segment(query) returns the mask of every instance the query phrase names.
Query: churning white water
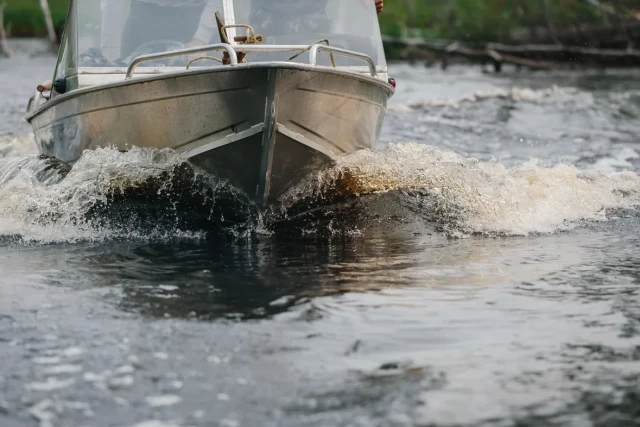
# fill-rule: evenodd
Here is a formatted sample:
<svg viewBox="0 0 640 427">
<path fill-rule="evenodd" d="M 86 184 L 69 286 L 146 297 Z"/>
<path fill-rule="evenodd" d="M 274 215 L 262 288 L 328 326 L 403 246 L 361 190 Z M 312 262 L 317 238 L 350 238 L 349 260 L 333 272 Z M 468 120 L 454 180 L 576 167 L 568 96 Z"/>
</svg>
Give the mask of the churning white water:
<svg viewBox="0 0 640 427">
<path fill-rule="evenodd" d="M 427 209 L 434 209 L 438 223 L 448 235 L 459 237 L 474 233 L 492 235 L 522 235 L 563 231 L 590 221 L 605 221 L 610 210 L 635 207 L 639 203 L 640 179 L 634 172 L 582 172 L 574 166 L 563 164 L 547 167 L 539 166 L 535 159 L 512 167 L 465 157 L 452 151 L 415 143 L 395 143 L 378 152 L 362 151 L 339 158 L 335 166 L 314 174 L 284 197 L 288 204 L 300 199 L 321 198 L 339 183 L 361 198 L 370 194 L 394 191 L 403 193 L 403 197 L 434 199 Z M 110 197 L 129 188 L 143 187 L 152 178 L 160 181 L 153 191 L 159 193 L 171 191 L 171 179 L 177 168 L 187 161 L 175 152 L 135 148 L 127 153 L 107 148 L 85 153 L 70 171 L 49 161 L 32 157 L 17 157 L 0 159 L 0 235 L 18 235 L 28 241 L 55 242 L 131 237 L 140 237 L 133 229 L 115 230 L 100 226 L 88 216 L 96 204 L 110 205 Z M 215 178 L 207 181 L 215 185 Z"/>
<path fill-rule="evenodd" d="M 296 191 L 303 193 L 311 191 L 326 192 L 326 186 L 345 179 L 350 189 L 358 195 L 389 191 L 425 190 L 426 196 L 435 198 L 438 215 L 445 229 L 454 235 L 470 233 L 514 235 L 525 235 L 533 233 L 550 233 L 565 230 L 585 222 L 606 220 L 608 209 L 636 207 L 639 203 L 640 179 L 635 172 L 583 173 L 574 166 L 561 164 L 551 167 L 541 167 L 535 159 L 510 168 L 495 162 L 485 162 L 465 157 L 448 150 L 412 143 L 389 144 L 380 152 L 364 151 L 340 158 L 334 168 L 318 173 Z M 415 195 L 407 192 L 407 197 L 422 197 Z"/>
</svg>

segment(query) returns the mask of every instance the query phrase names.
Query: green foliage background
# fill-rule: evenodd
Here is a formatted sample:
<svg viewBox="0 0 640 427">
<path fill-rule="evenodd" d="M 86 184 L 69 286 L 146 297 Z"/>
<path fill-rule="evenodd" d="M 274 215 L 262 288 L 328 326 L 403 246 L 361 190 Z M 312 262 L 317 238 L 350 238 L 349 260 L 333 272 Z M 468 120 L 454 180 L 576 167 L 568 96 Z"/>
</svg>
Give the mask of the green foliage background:
<svg viewBox="0 0 640 427">
<path fill-rule="evenodd" d="M 535 28 L 548 28 L 549 22 L 558 30 L 568 29 L 579 26 L 605 24 L 615 25 L 623 16 L 640 20 L 640 0 L 596 0 L 602 7 L 597 7 L 588 0 L 386 0 L 387 10 L 381 17 L 381 25 L 384 33 L 390 35 L 405 35 L 409 32 L 429 38 L 439 38 L 469 40 L 496 40 L 507 41 L 514 33 Z M 615 14 L 607 13 L 613 6 Z"/>
<path fill-rule="evenodd" d="M 40 7 L 39 0 L 4 0 L 6 7 L 4 15 L 5 26 L 10 35 L 15 37 L 32 36 L 42 36 L 46 35 L 46 28 L 42 12 Z M 49 0 L 50 7 L 55 27 L 60 30 L 63 26 L 66 18 L 69 0 Z"/>
<path fill-rule="evenodd" d="M 544 0 L 385 0 L 386 10 L 380 17 L 383 33 L 390 35 L 418 35 L 433 38 L 492 40 L 507 41 L 515 31 L 537 26 L 544 27 L 548 24 Z M 604 23 L 611 17 L 585 0 L 548 0 L 548 13 L 554 25 L 559 29 L 567 28 L 575 25 Z M 5 22 L 12 36 L 39 36 L 45 34 L 45 27 L 38 0 L 5 0 L 7 7 L 5 13 Z M 640 14 L 640 0 L 597 0 L 605 6 L 614 6 L 620 11 L 630 15 Z M 68 5 L 68 0 L 49 0 L 55 25 L 59 29 L 63 26 Z"/>
</svg>

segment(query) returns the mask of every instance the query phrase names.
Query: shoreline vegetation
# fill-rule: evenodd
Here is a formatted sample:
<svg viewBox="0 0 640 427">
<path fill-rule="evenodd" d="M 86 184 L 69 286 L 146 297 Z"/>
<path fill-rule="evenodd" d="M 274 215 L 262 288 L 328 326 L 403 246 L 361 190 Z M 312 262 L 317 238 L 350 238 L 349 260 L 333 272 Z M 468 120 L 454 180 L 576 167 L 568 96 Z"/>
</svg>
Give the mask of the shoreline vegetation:
<svg viewBox="0 0 640 427">
<path fill-rule="evenodd" d="M 386 0 L 384 13 L 380 15 L 381 28 L 385 38 L 385 46 L 389 58 L 416 60 L 446 65 L 451 62 L 464 61 L 494 64 L 497 71 L 504 62 L 534 68 L 555 68 L 554 64 L 581 63 L 587 65 L 620 66 L 628 65 L 640 66 L 640 0 L 394 0 Z M 39 0 L 0 0 L 0 4 L 5 3 L 4 16 L 5 29 L 9 37 L 47 37 L 47 28 Z M 54 25 L 59 36 L 66 18 L 68 0 L 48 0 Z"/>
<path fill-rule="evenodd" d="M 506 64 L 535 69 L 547 69 L 589 67 L 640 67 L 640 0 L 428 0 L 397 0 L 389 2 L 394 6 L 381 24 L 385 35 L 385 47 L 390 58 L 424 61 L 429 65 L 439 63 L 444 67 L 453 62 L 479 63 L 493 66 L 497 72 Z"/>
<path fill-rule="evenodd" d="M 47 37 L 47 26 L 39 0 L 0 0 L 0 4 L 4 2 L 6 6 L 4 12 L 4 25 L 9 37 Z M 68 0 L 48 0 L 54 26 L 59 36 L 61 33 L 66 19 L 69 2 Z"/>
</svg>

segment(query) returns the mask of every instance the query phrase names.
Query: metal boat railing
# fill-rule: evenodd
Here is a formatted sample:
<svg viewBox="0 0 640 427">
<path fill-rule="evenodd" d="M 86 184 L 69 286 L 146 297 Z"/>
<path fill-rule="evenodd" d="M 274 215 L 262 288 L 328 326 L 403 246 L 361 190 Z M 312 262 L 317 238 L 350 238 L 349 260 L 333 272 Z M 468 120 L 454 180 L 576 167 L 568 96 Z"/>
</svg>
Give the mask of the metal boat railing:
<svg viewBox="0 0 640 427">
<path fill-rule="evenodd" d="M 217 44 L 191 48 L 182 49 L 173 51 L 159 53 L 140 56 L 134 59 L 129 66 L 126 75 L 126 79 L 130 79 L 139 65 L 145 62 L 150 62 L 156 60 L 182 56 L 199 54 L 214 51 L 225 51 L 229 55 L 230 65 L 237 65 L 238 61 L 236 52 L 231 45 L 223 43 Z"/>
<path fill-rule="evenodd" d="M 323 52 L 362 60 L 368 64 L 370 73 L 372 77 L 377 77 L 378 73 L 375 63 L 371 57 L 365 54 L 357 52 L 329 46 L 324 41 L 310 45 L 246 45 L 238 46 L 237 50 L 244 53 L 255 52 L 294 52 L 303 53 L 308 50 L 309 52 L 309 61 L 311 66 L 317 66 L 317 57 L 319 52 Z M 132 78 L 136 69 L 140 64 L 157 60 L 188 55 L 193 55 L 216 51 L 225 51 L 229 57 L 229 65 L 232 66 L 238 65 L 238 58 L 236 47 L 225 43 L 216 44 L 193 48 L 189 48 L 167 52 L 145 55 L 135 58 L 128 67 L 126 75 L 126 79 Z"/>
<path fill-rule="evenodd" d="M 321 51 L 332 54 L 340 55 L 353 58 L 362 60 L 368 63 L 370 72 L 372 77 L 377 77 L 377 69 L 375 64 L 372 58 L 368 55 L 357 52 L 334 47 L 321 44 L 316 44 L 311 47 L 309 57 L 310 55 L 310 65 L 315 66 L 317 65 L 317 54 Z"/>
</svg>

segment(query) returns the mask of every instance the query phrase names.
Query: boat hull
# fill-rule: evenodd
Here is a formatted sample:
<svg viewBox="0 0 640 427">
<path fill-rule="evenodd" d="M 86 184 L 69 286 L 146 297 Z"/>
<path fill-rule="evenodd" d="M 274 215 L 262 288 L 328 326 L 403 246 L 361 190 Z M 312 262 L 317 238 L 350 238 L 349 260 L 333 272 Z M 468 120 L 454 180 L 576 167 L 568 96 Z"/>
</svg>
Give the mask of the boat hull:
<svg viewBox="0 0 640 427">
<path fill-rule="evenodd" d="M 34 129 L 36 140 L 43 153 L 70 163 L 77 161 L 84 151 L 109 146 L 125 151 L 135 146 L 159 149 L 170 148 L 182 153 L 193 163 L 210 173 L 228 181 L 261 206 L 275 203 L 279 197 L 311 171 L 330 162 L 338 156 L 358 150 L 372 148 L 380 132 L 391 88 L 378 80 L 350 73 L 301 67 L 263 65 L 216 68 L 138 79 L 86 89 L 57 97 L 43 105 L 28 118 Z"/>
</svg>

